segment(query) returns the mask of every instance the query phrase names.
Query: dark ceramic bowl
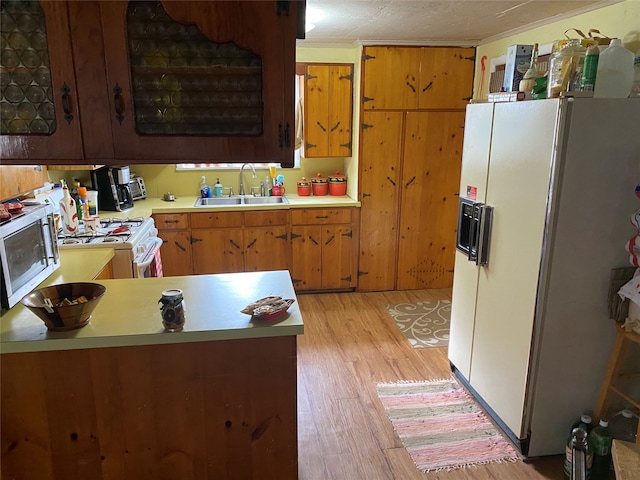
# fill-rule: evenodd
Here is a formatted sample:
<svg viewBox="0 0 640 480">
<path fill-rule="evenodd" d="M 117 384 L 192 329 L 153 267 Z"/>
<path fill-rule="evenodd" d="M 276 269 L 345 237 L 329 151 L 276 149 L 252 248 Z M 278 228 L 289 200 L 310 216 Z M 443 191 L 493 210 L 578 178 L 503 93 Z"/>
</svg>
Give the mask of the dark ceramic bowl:
<svg viewBox="0 0 640 480">
<path fill-rule="evenodd" d="M 82 327 L 88 323 L 93 311 L 106 291 L 106 287 L 100 284 L 84 282 L 54 285 L 35 290 L 22 298 L 21 303 L 43 320 L 49 330 L 58 331 L 70 330 Z M 73 301 L 82 296 L 88 300 L 84 303 L 79 303 L 72 305 L 62 305 L 64 298 Z M 45 298 L 49 298 L 53 306 L 53 313 L 48 312 L 45 303 Z"/>
</svg>

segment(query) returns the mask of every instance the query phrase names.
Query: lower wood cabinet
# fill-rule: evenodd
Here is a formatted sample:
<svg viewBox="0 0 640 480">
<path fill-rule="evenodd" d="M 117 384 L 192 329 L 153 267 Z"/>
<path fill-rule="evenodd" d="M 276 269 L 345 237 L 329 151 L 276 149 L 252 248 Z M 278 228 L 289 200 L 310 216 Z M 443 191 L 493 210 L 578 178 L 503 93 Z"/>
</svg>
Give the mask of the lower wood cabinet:
<svg viewBox="0 0 640 480">
<path fill-rule="evenodd" d="M 193 256 L 193 274 L 229 273 L 247 271 L 288 270 L 288 210 L 268 211 L 201 213 L 191 214 L 191 240 Z"/>
<path fill-rule="evenodd" d="M 2 418 L 1 423 L 0 477 L 4 479 L 46 480 L 169 479 L 268 479 L 289 480 L 298 479 L 296 387 L 296 336 L 264 338 L 3 354 L 0 361 Z"/>
<path fill-rule="evenodd" d="M 205 212 L 153 215 L 160 236 L 163 240 L 161 251 L 164 276 L 170 276 L 258 271 L 289 270 L 296 291 L 343 290 L 355 289 L 357 285 L 358 238 L 360 213 L 358 208 L 346 207 L 342 208 L 317 208 L 282 210 Z"/>
<path fill-rule="evenodd" d="M 275 210 L 271 211 L 212 212 L 154 215 L 159 237 L 163 239 L 161 250 L 163 273 L 167 276 L 180 275 L 226 273 L 249 271 L 289 270 L 290 260 L 288 240 L 289 218 L 289 210 Z"/>
<path fill-rule="evenodd" d="M 291 212 L 292 281 L 296 290 L 330 290 L 353 289 L 357 284 L 357 254 L 359 210 L 355 208 L 336 208 L 334 209 L 296 209 Z"/>
<path fill-rule="evenodd" d="M 189 222 L 189 214 L 183 213 L 179 214 L 159 214 L 153 215 L 156 227 L 158 230 L 158 235 L 163 241 L 161 248 L 161 254 L 163 271 L 163 275 L 168 276 L 177 276 L 193 274 L 192 261 L 191 236 Z"/>
</svg>

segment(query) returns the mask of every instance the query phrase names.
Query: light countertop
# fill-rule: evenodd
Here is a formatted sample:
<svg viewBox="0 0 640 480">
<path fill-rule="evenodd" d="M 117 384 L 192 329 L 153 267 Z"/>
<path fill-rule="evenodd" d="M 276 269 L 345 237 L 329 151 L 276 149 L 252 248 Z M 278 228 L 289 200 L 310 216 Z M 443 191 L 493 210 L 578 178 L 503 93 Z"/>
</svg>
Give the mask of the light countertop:
<svg viewBox="0 0 640 480">
<path fill-rule="evenodd" d="M 98 275 L 111 260 L 114 256 L 114 252 L 113 248 L 92 248 L 90 249 L 80 248 L 78 249 L 68 249 L 60 250 L 60 256 L 61 266 L 56 270 L 43 282 L 37 288 L 62 283 L 92 281 Z"/>
<path fill-rule="evenodd" d="M 179 197 L 174 202 L 168 202 L 158 198 L 148 198 L 134 202 L 134 208 L 125 212 L 111 212 L 99 209 L 99 217 L 112 217 L 121 218 L 142 216 L 147 218 L 153 214 L 168 213 L 186 213 L 220 211 L 235 211 L 309 208 L 359 207 L 361 203 L 347 196 L 300 196 L 293 194 L 288 194 L 284 197 L 290 202 L 286 204 L 256 205 L 197 207 L 193 206 L 198 198 L 196 195 Z"/>
<path fill-rule="evenodd" d="M 177 343 L 299 335 L 303 333 L 303 321 L 296 301 L 285 315 L 270 321 L 259 320 L 239 312 L 248 304 L 263 296 L 274 295 L 296 299 L 295 293 L 288 271 L 274 271 L 159 278 L 99 280 L 108 290 L 94 311 L 90 323 L 80 329 L 63 332 L 49 332 L 41 320 L 19 303 L 0 318 L 0 353 L 9 353 Z M 158 302 L 163 290 L 179 288 L 184 292 L 186 322 L 183 331 L 170 333 L 164 332 Z"/>
</svg>

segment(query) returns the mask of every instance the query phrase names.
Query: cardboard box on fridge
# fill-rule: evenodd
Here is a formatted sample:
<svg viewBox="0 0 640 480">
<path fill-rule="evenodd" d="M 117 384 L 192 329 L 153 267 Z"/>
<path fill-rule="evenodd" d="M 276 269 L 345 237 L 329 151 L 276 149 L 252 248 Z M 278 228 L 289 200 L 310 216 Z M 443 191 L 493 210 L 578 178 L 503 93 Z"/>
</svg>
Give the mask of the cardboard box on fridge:
<svg viewBox="0 0 640 480">
<path fill-rule="evenodd" d="M 510 45 L 507 50 L 507 55 L 503 85 L 504 90 L 508 92 L 518 91 L 519 84 L 530 65 L 531 56 L 533 48 L 533 45 L 518 45 Z"/>
</svg>

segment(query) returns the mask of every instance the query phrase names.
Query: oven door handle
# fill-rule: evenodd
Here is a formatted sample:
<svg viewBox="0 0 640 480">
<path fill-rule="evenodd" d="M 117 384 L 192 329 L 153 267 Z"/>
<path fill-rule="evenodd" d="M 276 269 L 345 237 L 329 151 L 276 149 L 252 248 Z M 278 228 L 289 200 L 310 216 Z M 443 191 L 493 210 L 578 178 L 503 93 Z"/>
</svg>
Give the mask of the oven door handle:
<svg viewBox="0 0 640 480">
<path fill-rule="evenodd" d="M 144 261 L 140 262 L 136 262 L 135 268 L 139 272 L 148 268 L 151 263 L 155 260 L 155 254 L 156 250 L 160 248 L 164 241 L 158 237 L 153 238 L 153 246 L 148 250 L 146 255 Z"/>
</svg>

